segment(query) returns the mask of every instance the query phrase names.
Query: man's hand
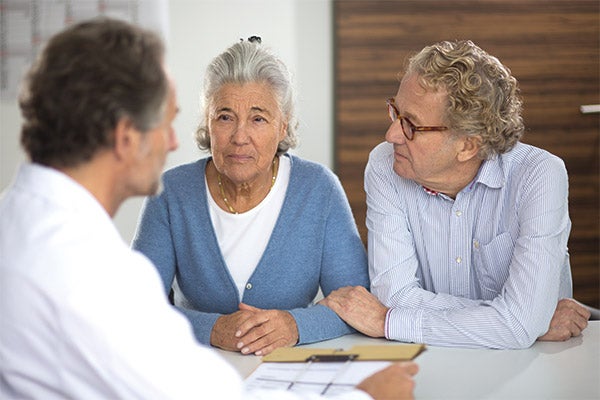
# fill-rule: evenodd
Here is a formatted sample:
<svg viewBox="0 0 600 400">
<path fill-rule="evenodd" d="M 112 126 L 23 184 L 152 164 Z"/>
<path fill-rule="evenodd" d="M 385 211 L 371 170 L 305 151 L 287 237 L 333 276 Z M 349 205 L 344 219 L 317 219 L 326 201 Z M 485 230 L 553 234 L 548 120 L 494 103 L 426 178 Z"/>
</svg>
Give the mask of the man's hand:
<svg viewBox="0 0 600 400">
<path fill-rule="evenodd" d="M 412 377 L 418 372 L 418 366 L 412 362 L 405 362 L 401 363 L 395 363 L 363 380 L 356 388 L 364 391 L 376 400 L 391 399 L 413 399 L 413 392 L 415 385 L 414 381 Z"/>
<path fill-rule="evenodd" d="M 299 335 L 297 325 L 295 320 L 289 312 L 281 310 L 263 310 L 240 302 L 240 312 L 251 313 L 250 317 L 241 322 L 236 328 L 234 333 L 236 340 L 236 349 L 244 354 L 264 355 L 268 354 L 278 347 L 291 347 L 297 344 L 299 339 Z"/>
<path fill-rule="evenodd" d="M 549 330 L 542 336 L 537 339 L 540 341 L 565 341 L 572 337 L 579 336 L 583 330 L 587 327 L 589 318 L 591 314 L 589 310 L 573 299 L 561 299 L 558 303 L 550 324 Z"/>
<path fill-rule="evenodd" d="M 326 298 L 322 299 L 319 303 L 328 307 L 338 314 L 338 316 L 351 326 L 364 334 L 373 337 L 385 337 L 385 320 L 388 309 L 373 295 L 365 288 L 361 286 L 354 287 L 344 287 L 331 292 Z"/>
</svg>

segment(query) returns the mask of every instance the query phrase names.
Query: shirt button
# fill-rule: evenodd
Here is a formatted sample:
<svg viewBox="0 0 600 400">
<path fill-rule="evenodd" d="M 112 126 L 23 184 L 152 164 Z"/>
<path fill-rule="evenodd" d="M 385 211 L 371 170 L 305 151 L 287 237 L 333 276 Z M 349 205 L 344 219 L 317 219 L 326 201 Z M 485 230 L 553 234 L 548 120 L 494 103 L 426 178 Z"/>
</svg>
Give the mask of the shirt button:
<svg viewBox="0 0 600 400">
<path fill-rule="evenodd" d="M 479 249 L 480 245 L 480 243 L 476 240 L 473 241 L 473 246 L 477 249 Z"/>
<path fill-rule="evenodd" d="M 455 210 L 455 214 L 456 216 L 460 216 L 462 215 L 462 211 L 458 210 L 456 212 Z"/>
<path fill-rule="evenodd" d="M 247 283 L 246 285 L 246 289 L 248 289 L 248 290 L 252 289 L 252 285 L 251 283 Z"/>
<path fill-rule="evenodd" d="M 462 258 L 461 257 L 457 257 L 456 260 L 457 263 L 461 263 L 462 262 Z"/>
</svg>

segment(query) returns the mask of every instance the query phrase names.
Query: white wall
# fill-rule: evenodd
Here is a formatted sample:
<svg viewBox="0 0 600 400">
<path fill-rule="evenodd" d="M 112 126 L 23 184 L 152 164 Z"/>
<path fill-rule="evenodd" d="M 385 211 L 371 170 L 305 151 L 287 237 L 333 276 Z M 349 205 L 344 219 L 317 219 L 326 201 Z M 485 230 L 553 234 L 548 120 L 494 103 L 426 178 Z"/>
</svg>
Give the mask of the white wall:
<svg viewBox="0 0 600 400">
<path fill-rule="evenodd" d="M 333 101 L 332 20 L 330 0 L 169 0 L 169 35 L 167 39 L 167 63 L 178 87 L 178 97 L 181 110 L 175 122 L 175 128 L 179 135 L 180 148 L 169 156 L 166 168 L 195 160 L 202 155 L 193 142 L 193 132 L 200 118 L 199 107 L 199 97 L 204 71 L 210 60 L 240 39 L 255 35 L 263 37 L 262 45 L 272 48 L 288 66 L 294 75 L 298 96 L 298 108 L 300 145 L 293 153 L 331 167 L 333 162 Z M 18 165 L 25 157 L 19 146 L 19 129 L 21 122 L 17 106 L 15 102 L 0 102 L 0 188 L 4 189 L 10 182 Z M 129 199 L 120 209 L 115 219 L 116 224 L 126 241 L 132 239 L 143 198 Z"/>
</svg>

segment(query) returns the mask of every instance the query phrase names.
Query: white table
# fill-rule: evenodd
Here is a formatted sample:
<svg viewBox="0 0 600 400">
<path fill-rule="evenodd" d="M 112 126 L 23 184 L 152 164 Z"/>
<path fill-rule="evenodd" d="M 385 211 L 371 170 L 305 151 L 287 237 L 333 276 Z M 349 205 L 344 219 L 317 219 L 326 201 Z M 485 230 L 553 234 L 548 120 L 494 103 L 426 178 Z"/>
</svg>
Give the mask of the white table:
<svg viewBox="0 0 600 400">
<path fill-rule="evenodd" d="M 536 342 L 531 348 L 523 350 L 499 350 L 451 348 L 428 346 L 426 351 L 420 354 L 415 360 L 419 365 L 420 371 L 416 378 L 415 398 L 420 399 L 545 399 L 596 400 L 600 399 L 600 321 L 590 321 L 589 326 L 580 337 L 573 338 L 565 342 Z M 348 348 L 357 344 L 398 344 L 381 339 L 374 339 L 358 334 L 354 334 L 327 341 L 304 346 L 318 348 Z M 218 350 L 235 367 L 243 377 L 247 377 L 260 363 L 260 357 Z"/>
</svg>

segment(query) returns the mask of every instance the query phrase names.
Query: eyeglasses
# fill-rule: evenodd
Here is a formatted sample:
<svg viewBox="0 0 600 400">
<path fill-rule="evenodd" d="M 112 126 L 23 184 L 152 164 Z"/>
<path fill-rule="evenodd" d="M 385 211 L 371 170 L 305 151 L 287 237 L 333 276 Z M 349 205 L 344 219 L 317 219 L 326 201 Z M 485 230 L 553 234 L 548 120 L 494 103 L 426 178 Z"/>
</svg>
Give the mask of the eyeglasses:
<svg viewBox="0 0 600 400">
<path fill-rule="evenodd" d="M 415 126 L 408 118 L 401 116 L 397 107 L 396 107 L 394 98 L 390 98 L 386 100 L 388 108 L 388 112 L 392 123 L 399 119 L 401 123 L 402 130 L 408 141 L 413 140 L 415 132 L 434 131 L 444 131 L 450 129 L 445 126 Z"/>
</svg>

